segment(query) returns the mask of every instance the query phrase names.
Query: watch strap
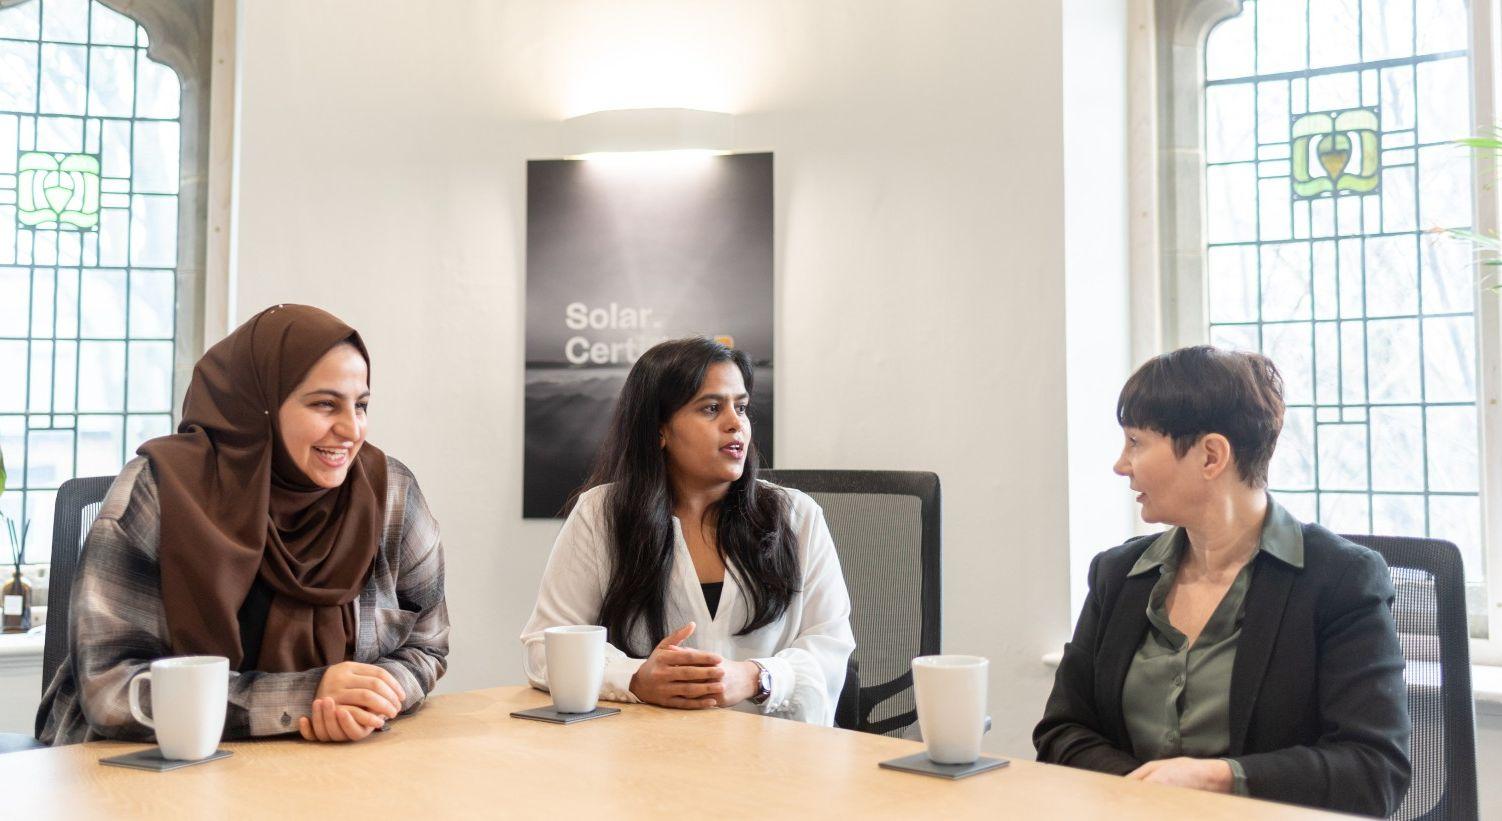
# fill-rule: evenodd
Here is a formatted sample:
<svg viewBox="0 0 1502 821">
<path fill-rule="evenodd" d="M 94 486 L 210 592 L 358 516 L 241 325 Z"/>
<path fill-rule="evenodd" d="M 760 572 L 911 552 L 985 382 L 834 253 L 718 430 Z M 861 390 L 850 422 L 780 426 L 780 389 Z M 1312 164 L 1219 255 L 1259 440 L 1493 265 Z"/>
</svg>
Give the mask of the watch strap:
<svg viewBox="0 0 1502 821">
<path fill-rule="evenodd" d="M 757 661 L 750 661 L 758 667 L 758 691 L 749 700 L 756 705 L 763 705 L 770 698 L 772 690 L 771 674 L 769 669 Z"/>
</svg>

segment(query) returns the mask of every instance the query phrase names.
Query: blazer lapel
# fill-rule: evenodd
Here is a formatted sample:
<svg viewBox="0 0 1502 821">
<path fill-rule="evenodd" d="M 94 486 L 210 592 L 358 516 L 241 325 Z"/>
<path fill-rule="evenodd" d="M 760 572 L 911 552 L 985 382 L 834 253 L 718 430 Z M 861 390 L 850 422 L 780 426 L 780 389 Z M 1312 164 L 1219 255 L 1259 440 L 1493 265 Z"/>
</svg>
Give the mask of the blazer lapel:
<svg viewBox="0 0 1502 821">
<path fill-rule="evenodd" d="M 1129 736 L 1122 707 L 1122 691 L 1127 673 L 1147 627 L 1146 610 L 1150 594 L 1160 575 L 1154 572 L 1126 578 L 1122 585 L 1107 620 L 1107 627 L 1097 651 L 1096 703 L 1101 713 L 1102 727 L 1114 729 L 1118 744 L 1129 750 Z"/>
<path fill-rule="evenodd" d="M 1298 573 L 1297 569 L 1273 557 L 1259 554 L 1246 597 L 1243 621 L 1234 661 L 1229 695 L 1230 755 L 1239 755 L 1243 753 L 1252 713 L 1274 647 L 1289 594 Z"/>
</svg>

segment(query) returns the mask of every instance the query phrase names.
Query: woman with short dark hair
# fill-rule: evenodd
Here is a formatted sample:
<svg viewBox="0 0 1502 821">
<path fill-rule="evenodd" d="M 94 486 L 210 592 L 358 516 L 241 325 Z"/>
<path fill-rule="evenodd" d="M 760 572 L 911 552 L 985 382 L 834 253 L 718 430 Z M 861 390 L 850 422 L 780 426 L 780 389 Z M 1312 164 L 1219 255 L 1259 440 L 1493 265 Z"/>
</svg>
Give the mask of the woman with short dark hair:
<svg viewBox="0 0 1502 821">
<path fill-rule="evenodd" d="M 646 352 L 631 368 L 587 488 L 577 497 L 552 550 L 532 615 L 522 635 L 524 667 L 533 686 L 548 689 L 543 630 L 556 625 L 601 624 L 608 629 L 602 698 L 690 709 L 721 706 L 831 725 L 854 643 L 849 623 L 850 605 L 834 546 L 819 506 L 806 494 L 759 481 L 748 408 L 754 374 L 747 354 L 703 337 L 662 342 Z"/>
<path fill-rule="evenodd" d="M 1403 656 L 1389 608 L 1395 594 L 1382 557 L 1319 526 L 1299 523 L 1266 492 L 1268 467 L 1283 421 L 1282 381 L 1274 364 L 1264 356 L 1199 346 L 1179 350 L 1151 359 L 1128 380 L 1116 409 L 1126 440 L 1114 470 L 1129 479 L 1146 521 L 1170 525 L 1164 533 L 1136 538 L 1095 557 L 1089 569 L 1090 592 L 1061 662 L 1043 718 L 1033 733 L 1040 760 L 1168 784 L 1373 815 L 1394 813 L 1408 789 L 1410 722 L 1406 706 Z"/>
</svg>

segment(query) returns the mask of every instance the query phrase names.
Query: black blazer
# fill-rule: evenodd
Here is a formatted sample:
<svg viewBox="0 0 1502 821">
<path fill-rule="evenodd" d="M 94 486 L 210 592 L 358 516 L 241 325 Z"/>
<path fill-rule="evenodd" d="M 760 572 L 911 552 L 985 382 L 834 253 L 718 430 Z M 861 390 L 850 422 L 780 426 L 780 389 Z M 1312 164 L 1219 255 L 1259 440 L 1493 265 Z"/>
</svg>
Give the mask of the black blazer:
<svg viewBox="0 0 1502 821">
<path fill-rule="evenodd" d="M 1390 609 L 1395 593 L 1382 557 L 1315 524 L 1304 524 L 1304 568 L 1296 568 L 1263 551 L 1255 557 L 1230 687 L 1230 748 L 1227 755 L 1242 764 L 1251 796 L 1348 812 L 1385 816 L 1396 810 L 1408 789 L 1411 773 L 1409 750 L 1411 728 L 1403 676 L 1404 660 Z M 1072 640 L 1067 644 L 1043 718 L 1033 733 L 1039 760 L 1123 775 L 1142 764 L 1134 758 L 1120 698 L 1128 669 L 1148 626 L 1145 610 L 1158 574 L 1126 575 L 1155 537 L 1147 535 L 1095 556 L 1089 571 L 1090 590 Z"/>
</svg>

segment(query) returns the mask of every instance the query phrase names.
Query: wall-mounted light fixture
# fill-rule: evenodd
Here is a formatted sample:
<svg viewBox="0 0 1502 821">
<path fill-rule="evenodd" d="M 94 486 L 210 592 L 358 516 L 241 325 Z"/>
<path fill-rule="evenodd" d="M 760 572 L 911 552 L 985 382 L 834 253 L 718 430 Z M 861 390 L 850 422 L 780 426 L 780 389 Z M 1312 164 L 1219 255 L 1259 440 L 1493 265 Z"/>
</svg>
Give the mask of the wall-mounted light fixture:
<svg viewBox="0 0 1502 821">
<path fill-rule="evenodd" d="M 728 113 L 679 108 L 601 110 L 562 121 L 561 136 L 564 157 L 580 159 L 606 159 L 631 155 L 713 155 L 730 153 L 735 147 L 734 117 Z"/>
</svg>

